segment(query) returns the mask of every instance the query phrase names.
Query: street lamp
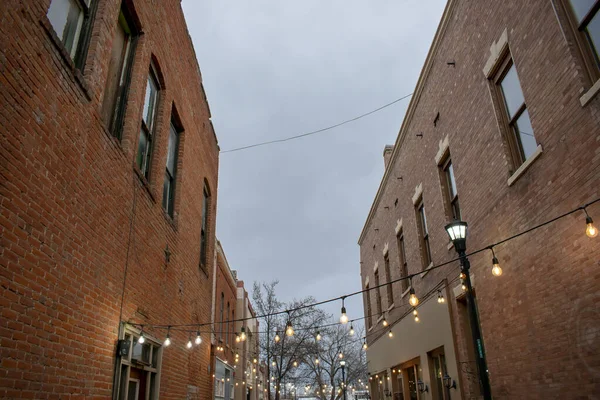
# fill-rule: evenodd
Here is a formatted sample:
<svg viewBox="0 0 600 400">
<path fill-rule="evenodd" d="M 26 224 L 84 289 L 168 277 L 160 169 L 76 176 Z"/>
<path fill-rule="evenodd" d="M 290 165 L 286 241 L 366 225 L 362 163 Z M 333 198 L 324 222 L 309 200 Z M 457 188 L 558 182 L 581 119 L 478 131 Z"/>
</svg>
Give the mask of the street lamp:
<svg viewBox="0 0 600 400">
<path fill-rule="evenodd" d="M 491 400 L 491 390 L 485 354 L 482 340 L 480 324 L 478 319 L 475 300 L 473 294 L 469 271 L 470 269 L 470 264 L 466 254 L 467 223 L 463 221 L 457 220 L 448 224 L 445 228 L 459 256 L 461 265 L 461 272 L 463 275 L 463 280 L 466 287 L 466 295 L 472 338 L 476 353 L 478 373 L 484 400 Z"/>
<path fill-rule="evenodd" d="M 342 377 L 343 395 L 343 399 L 346 400 L 345 373 L 345 364 L 346 364 L 345 360 L 341 360 L 340 363 L 342 371 Z"/>
</svg>

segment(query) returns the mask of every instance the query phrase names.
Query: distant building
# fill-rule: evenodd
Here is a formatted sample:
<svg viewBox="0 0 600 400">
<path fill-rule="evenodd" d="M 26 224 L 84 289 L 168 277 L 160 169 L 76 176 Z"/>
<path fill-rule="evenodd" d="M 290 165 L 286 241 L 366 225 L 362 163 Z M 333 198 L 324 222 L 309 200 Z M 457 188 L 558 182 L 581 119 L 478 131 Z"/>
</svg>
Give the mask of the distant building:
<svg viewBox="0 0 600 400">
<path fill-rule="evenodd" d="M 202 343 L 188 350 L 186 343 L 194 333 L 165 327 L 169 324 L 210 322 L 211 312 L 219 150 L 198 64 L 179 0 L 144 1 L 136 0 L 111 1 L 9 0 L 0 2 L 0 213 L 1 382 L 0 398 L 80 398 L 149 399 L 168 398 L 208 399 L 212 398 L 210 337 L 201 332 Z M 168 334 L 171 345 L 164 344 Z"/>
<path fill-rule="evenodd" d="M 234 400 L 235 385 L 236 381 L 235 366 L 237 341 L 240 335 L 235 331 L 235 326 L 237 302 L 237 287 L 236 280 L 229 266 L 221 243 L 217 240 L 217 254 L 213 277 L 214 281 L 214 294 L 213 311 L 214 315 L 213 336 L 214 373 L 214 400 Z"/>
<path fill-rule="evenodd" d="M 492 250 L 486 247 L 598 198 L 600 183 L 600 68 L 596 25 L 600 22 L 599 2 L 578 2 L 565 0 L 485 1 L 449 0 L 431 47 L 394 146 L 384 148 L 385 172 L 359 239 L 362 287 L 369 290 L 363 298 L 366 321 L 371 395 L 374 400 L 401 399 L 474 399 L 481 395 L 475 357 L 485 349 L 493 398 L 584 398 L 600 392 L 598 376 L 598 312 L 600 281 L 596 278 L 600 256 L 600 239 L 585 236 L 586 216 L 583 210 L 493 248 L 504 274 L 492 275 Z M 469 258 L 483 336 L 482 347 L 474 348 L 457 263 L 436 267 L 457 257 L 443 226 L 457 217 L 469 223 L 468 251 L 482 250 Z M 408 301 L 412 288 L 420 301 L 416 309 L 420 322 L 416 322 Z M 600 202 L 586 210 L 600 225 Z M 417 272 L 422 274 L 412 279 L 389 283 Z"/>
</svg>

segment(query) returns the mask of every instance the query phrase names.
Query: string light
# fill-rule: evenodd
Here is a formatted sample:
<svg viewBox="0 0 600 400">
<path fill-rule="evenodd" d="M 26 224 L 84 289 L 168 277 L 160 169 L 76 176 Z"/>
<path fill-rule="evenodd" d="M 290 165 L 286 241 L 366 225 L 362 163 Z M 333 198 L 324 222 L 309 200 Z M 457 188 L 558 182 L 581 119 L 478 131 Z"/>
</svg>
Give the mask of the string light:
<svg viewBox="0 0 600 400">
<path fill-rule="evenodd" d="M 348 317 L 346 313 L 346 309 L 344 303 L 345 299 L 345 295 L 343 298 L 342 296 L 342 306 L 341 310 L 340 323 L 344 325 L 348 323 Z"/>
<path fill-rule="evenodd" d="M 419 315 L 418 317 L 418 312 L 415 308 L 413 311 L 413 313 L 415 322 L 419 322 L 420 320 Z"/>
<path fill-rule="evenodd" d="M 392 337 L 394 336 L 392 330 L 391 332 L 391 328 L 388 334 L 389 339 L 390 338 L 394 338 Z"/>
<path fill-rule="evenodd" d="M 339 358 L 342 359 L 344 358 L 344 356 L 342 352 L 339 353 Z"/>
<path fill-rule="evenodd" d="M 255 363 L 256 365 L 258 361 L 255 357 L 253 360 L 254 365 Z"/>
<path fill-rule="evenodd" d="M 292 324 L 290 320 L 289 319 L 286 325 L 286 331 L 285 331 L 287 336 L 290 337 L 294 335 L 294 330 Z"/>
<path fill-rule="evenodd" d="M 186 346 L 188 349 L 192 348 L 193 344 L 192 343 L 191 337 L 189 337 Z"/>
<path fill-rule="evenodd" d="M 167 333 L 166 338 L 164 342 L 164 346 L 167 347 L 171 344 L 170 335 L 170 325 L 167 330 Z"/>
<path fill-rule="evenodd" d="M 387 327 L 389 324 L 387 321 L 387 320 L 384 316 L 382 323 L 383 327 Z"/>
<path fill-rule="evenodd" d="M 146 341 L 145 340 L 143 329 L 143 326 L 140 332 L 140 335 L 138 339 L 138 343 L 141 344 L 142 344 Z"/>
<path fill-rule="evenodd" d="M 272 366 L 275 367 L 276 366 L 276 362 L 274 359 L 272 362 Z"/>
<path fill-rule="evenodd" d="M 315 364 L 319 364 L 319 361 L 320 363 L 318 356 L 315 360 Z"/>
<path fill-rule="evenodd" d="M 236 343 L 240 343 L 241 340 L 239 335 L 237 332 L 235 335 L 235 339 Z"/>
<path fill-rule="evenodd" d="M 298 365 L 297 361 L 294 361 L 293 364 L 294 367 L 297 367 Z"/>
<path fill-rule="evenodd" d="M 349 334 L 350 336 L 354 336 L 355 332 L 353 327 L 351 323 Z"/>
<path fill-rule="evenodd" d="M 241 327 L 241 331 L 240 338 L 241 341 L 245 341 L 247 337 L 245 331 L 245 327 Z"/>
<path fill-rule="evenodd" d="M 439 289 L 438 292 L 437 302 L 441 304 L 444 303 L 445 303 L 445 299 L 441 291 Z"/>
<path fill-rule="evenodd" d="M 586 215 L 586 235 L 591 238 L 595 238 L 598 234 L 598 229 L 593 225 L 593 221 L 592 219 L 587 212 L 586 208 L 584 207 L 583 209 Z"/>
<path fill-rule="evenodd" d="M 200 333 L 198 330 L 197 333 L 195 340 L 196 345 L 200 345 L 202 341 L 200 334 Z"/>
<path fill-rule="evenodd" d="M 277 344 L 280 340 L 280 337 L 278 332 L 276 332 L 276 334 L 274 338 L 274 339 Z"/>
<path fill-rule="evenodd" d="M 415 291 L 413 287 L 412 286 L 412 278 L 410 283 L 411 285 L 409 293 L 410 293 L 409 302 L 413 307 L 415 307 L 419 304 L 419 300 L 415 293 Z"/>
<path fill-rule="evenodd" d="M 368 346 L 366 340 L 367 339 L 364 339 L 362 348 L 365 350 L 367 350 Z"/>
<path fill-rule="evenodd" d="M 317 341 L 319 341 L 323 338 L 322 337 L 319 331 L 317 331 L 316 338 Z"/>
<path fill-rule="evenodd" d="M 502 275 L 502 269 L 499 264 L 498 260 L 495 255 L 493 247 L 489 248 L 491 249 L 493 257 L 492 260 L 493 267 L 492 268 L 492 274 L 497 277 Z"/>
</svg>

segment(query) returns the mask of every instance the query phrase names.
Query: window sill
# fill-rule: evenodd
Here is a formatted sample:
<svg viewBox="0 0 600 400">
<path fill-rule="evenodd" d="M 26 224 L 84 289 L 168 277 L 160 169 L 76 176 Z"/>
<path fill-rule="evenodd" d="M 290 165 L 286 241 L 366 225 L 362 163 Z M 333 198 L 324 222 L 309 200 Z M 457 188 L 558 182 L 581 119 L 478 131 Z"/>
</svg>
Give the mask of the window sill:
<svg viewBox="0 0 600 400">
<path fill-rule="evenodd" d="M 205 274 L 208 279 L 209 276 L 208 269 L 206 265 L 202 263 L 199 264 L 199 269 Z"/>
<path fill-rule="evenodd" d="M 421 275 L 421 279 L 422 279 L 430 272 L 434 265 L 433 262 L 431 262 Z"/>
<path fill-rule="evenodd" d="M 177 231 L 178 229 L 178 225 L 173 216 L 171 216 L 163 207 L 163 212 L 165 219 L 170 226 L 172 227 L 174 231 Z"/>
<path fill-rule="evenodd" d="M 586 106 L 592 99 L 594 99 L 597 94 L 600 93 L 600 79 L 598 79 L 591 88 L 580 97 L 580 102 L 582 107 Z"/>
<path fill-rule="evenodd" d="M 410 286 L 401 294 L 401 298 L 403 298 L 410 292 L 411 286 Z"/>
<path fill-rule="evenodd" d="M 47 35 L 65 63 L 67 68 L 71 73 L 74 80 L 80 88 L 88 101 L 92 101 L 90 90 L 80 70 L 76 66 L 60 39 L 56 34 L 51 24 L 46 15 L 44 15 L 39 21 Z"/>
<path fill-rule="evenodd" d="M 141 182 L 143 187 L 145 188 L 151 199 L 156 204 L 156 200 L 153 194 L 151 189 L 150 184 L 146 178 L 142 173 L 137 166 L 138 165 L 134 165 L 134 170 Z"/>
<path fill-rule="evenodd" d="M 543 151 L 542 147 L 539 143 L 536 150 L 519 168 L 518 168 L 508 180 L 508 186 L 512 186 L 525 172 L 542 153 Z"/>
</svg>

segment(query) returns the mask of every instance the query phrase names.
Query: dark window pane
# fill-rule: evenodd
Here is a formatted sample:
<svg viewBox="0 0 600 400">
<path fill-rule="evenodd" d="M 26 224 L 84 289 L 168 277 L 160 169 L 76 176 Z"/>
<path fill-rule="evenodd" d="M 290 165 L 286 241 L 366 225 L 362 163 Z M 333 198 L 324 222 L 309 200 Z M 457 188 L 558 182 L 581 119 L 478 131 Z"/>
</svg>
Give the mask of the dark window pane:
<svg viewBox="0 0 600 400">
<path fill-rule="evenodd" d="M 143 129 L 142 129 L 140 133 L 140 135 L 136 160 L 138 166 L 143 173 L 145 168 L 144 163 L 146 157 L 145 156 L 148 144 L 147 137 Z"/>
<path fill-rule="evenodd" d="M 512 119 L 516 112 L 524 102 L 524 98 L 515 66 L 513 64 L 510 68 L 500 84 L 504 97 L 509 118 Z"/>
<path fill-rule="evenodd" d="M 177 132 L 171 123 L 170 135 L 169 136 L 168 147 L 166 167 L 171 173 L 171 175 L 175 176 L 175 170 L 176 156 L 178 145 L 178 136 Z"/>
<path fill-rule="evenodd" d="M 74 58 L 82 27 L 84 17 L 83 12 L 77 0 L 52 0 L 47 13 L 47 16 L 55 31 L 58 37 L 60 37 L 68 53 Z"/>
<path fill-rule="evenodd" d="M 596 0 L 570 0 L 571 5 L 578 22 L 580 22 L 588 13 L 593 6 Z"/>
<path fill-rule="evenodd" d="M 534 136 L 527 108 L 519 117 L 516 122 L 516 128 L 518 131 L 521 144 L 523 150 L 523 154 L 525 159 L 529 158 L 537 148 L 537 144 Z"/>
<path fill-rule="evenodd" d="M 596 62 L 600 65 L 600 11 L 598 11 L 590 22 L 587 26 L 587 34 L 590 41 L 592 45 L 596 58 Z"/>
</svg>

